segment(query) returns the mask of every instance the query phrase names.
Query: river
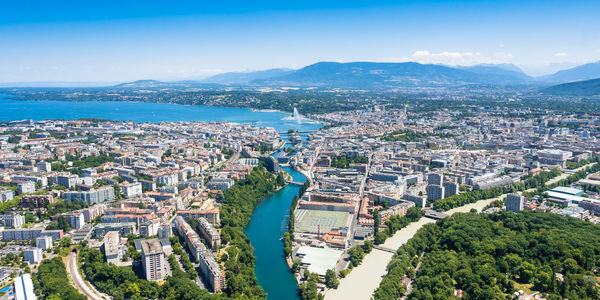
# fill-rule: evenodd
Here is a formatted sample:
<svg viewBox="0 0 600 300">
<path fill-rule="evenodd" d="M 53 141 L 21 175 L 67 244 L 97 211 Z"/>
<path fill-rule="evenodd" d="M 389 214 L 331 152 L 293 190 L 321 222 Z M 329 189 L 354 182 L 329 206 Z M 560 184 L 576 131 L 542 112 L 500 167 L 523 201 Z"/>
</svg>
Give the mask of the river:
<svg viewBox="0 0 600 300">
<path fill-rule="evenodd" d="M 298 299 L 297 290 L 297 283 L 285 259 L 283 251 L 283 243 L 280 239 L 288 229 L 289 210 L 293 197 L 299 193 L 300 186 L 290 184 L 277 192 L 266 197 L 257 207 L 254 212 L 251 220 L 245 231 L 246 235 L 251 241 L 256 259 L 256 265 L 255 270 L 258 282 L 268 294 L 268 299 Z M 304 182 L 307 178 L 299 172 L 290 167 L 282 167 L 281 169 L 289 173 L 292 177 L 294 181 Z"/>
</svg>

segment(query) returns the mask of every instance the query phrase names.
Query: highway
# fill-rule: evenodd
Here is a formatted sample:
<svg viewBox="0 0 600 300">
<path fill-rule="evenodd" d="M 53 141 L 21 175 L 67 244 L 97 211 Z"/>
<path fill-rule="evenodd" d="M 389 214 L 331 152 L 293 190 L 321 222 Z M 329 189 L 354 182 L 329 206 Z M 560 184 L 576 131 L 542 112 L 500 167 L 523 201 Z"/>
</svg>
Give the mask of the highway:
<svg viewBox="0 0 600 300">
<path fill-rule="evenodd" d="M 108 297 L 104 297 L 97 292 L 94 291 L 88 287 L 78 271 L 77 256 L 76 252 L 70 252 L 67 262 L 67 267 L 68 273 L 72 281 L 79 292 L 85 295 L 89 299 L 96 300 L 100 300 L 111 299 Z"/>
</svg>

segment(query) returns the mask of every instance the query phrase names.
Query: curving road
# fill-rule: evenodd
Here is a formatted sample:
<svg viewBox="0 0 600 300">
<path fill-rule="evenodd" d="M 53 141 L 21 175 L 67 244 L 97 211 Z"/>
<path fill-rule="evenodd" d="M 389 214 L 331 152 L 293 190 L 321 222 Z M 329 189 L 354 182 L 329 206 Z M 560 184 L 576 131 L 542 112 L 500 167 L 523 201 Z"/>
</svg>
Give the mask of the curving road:
<svg viewBox="0 0 600 300">
<path fill-rule="evenodd" d="M 109 299 L 111 298 L 105 297 L 94 291 L 88 287 L 78 271 L 77 256 L 76 252 L 70 252 L 67 262 L 67 270 L 70 277 L 78 291 L 83 294 L 89 299 L 96 300 L 102 300 Z"/>
</svg>

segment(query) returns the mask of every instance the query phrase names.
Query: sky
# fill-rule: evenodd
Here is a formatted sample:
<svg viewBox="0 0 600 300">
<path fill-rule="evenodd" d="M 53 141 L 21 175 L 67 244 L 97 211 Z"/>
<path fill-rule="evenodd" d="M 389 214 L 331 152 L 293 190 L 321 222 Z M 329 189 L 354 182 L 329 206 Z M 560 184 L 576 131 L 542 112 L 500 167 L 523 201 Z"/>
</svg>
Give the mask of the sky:
<svg viewBox="0 0 600 300">
<path fill-rule="evenodd" d="M 481 63 L 514 63 L 531 75 L 542 75 L 579 64 L 600 60 L 600 1 L 507 0 L 503 1 L 358 1 L 354 0 L 254 1 L 193 1 L 125 1 L 62 1 L 0 0 L 0 82 L 68 81 L 73 82 L 119 82 L 144 79 L 170 80 L 199 79 L 222 72 L 259 70 L 271 68 L 299 68 L 320 61 L 378 61 L 395 62 L 412 61 L 453 65 L 471 65 Z"/>
</svg>

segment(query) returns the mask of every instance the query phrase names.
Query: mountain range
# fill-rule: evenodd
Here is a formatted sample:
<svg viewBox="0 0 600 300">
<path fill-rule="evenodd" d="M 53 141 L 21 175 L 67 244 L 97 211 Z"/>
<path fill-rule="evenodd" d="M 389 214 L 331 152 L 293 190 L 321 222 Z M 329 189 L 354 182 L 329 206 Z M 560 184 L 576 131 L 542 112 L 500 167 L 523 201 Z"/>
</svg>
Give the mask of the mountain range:
<svg viewBox="0 0 600 300">
<path fill-rule="evenodd" d="M 541 77 L 533 77 L 529 76 L 516 66 L 511 64 L 483 64 L 471 66 L 449 66 L 433 64 L 423 64 L 414 62 L 392 63 L 368 62 L 352 62 L 348 63 L 330 62 L 319 62 L 296 70 L 286 69 L 273 69 L 251 72 L 234 72 L 215 75 L 199 81 L 185 81 L 165 82 L 153 80 L 142 80 L 120 84 L 116 88 L 179 88 L 202 87 L 239 86 L 259 87 L 263 86 L 280 87 L 284 86 L 297 87 L 345 88 L 356 89 L 386 89 L 402 87 L 447 87 L 467 85 L 527 85 L 538 86 L 542 89 L 551 85 L 576 81 L 600 78 L 600 61 L 560 71 L 553 74 Z M 556 91 L 562 88 L 556 89 L 546 89 L 545 92 Z"/>
<path fill-rule="evenodd" d="M 558 83 L 562 83 L 578 81 L 600 78 L 600 61 L 596 61 L 598 62 L 589 63 L 578 66 L 568 69 L 559 71 L 553 74 L 541 77 L 538 79 L 548 82 Z"/>
</svg>

